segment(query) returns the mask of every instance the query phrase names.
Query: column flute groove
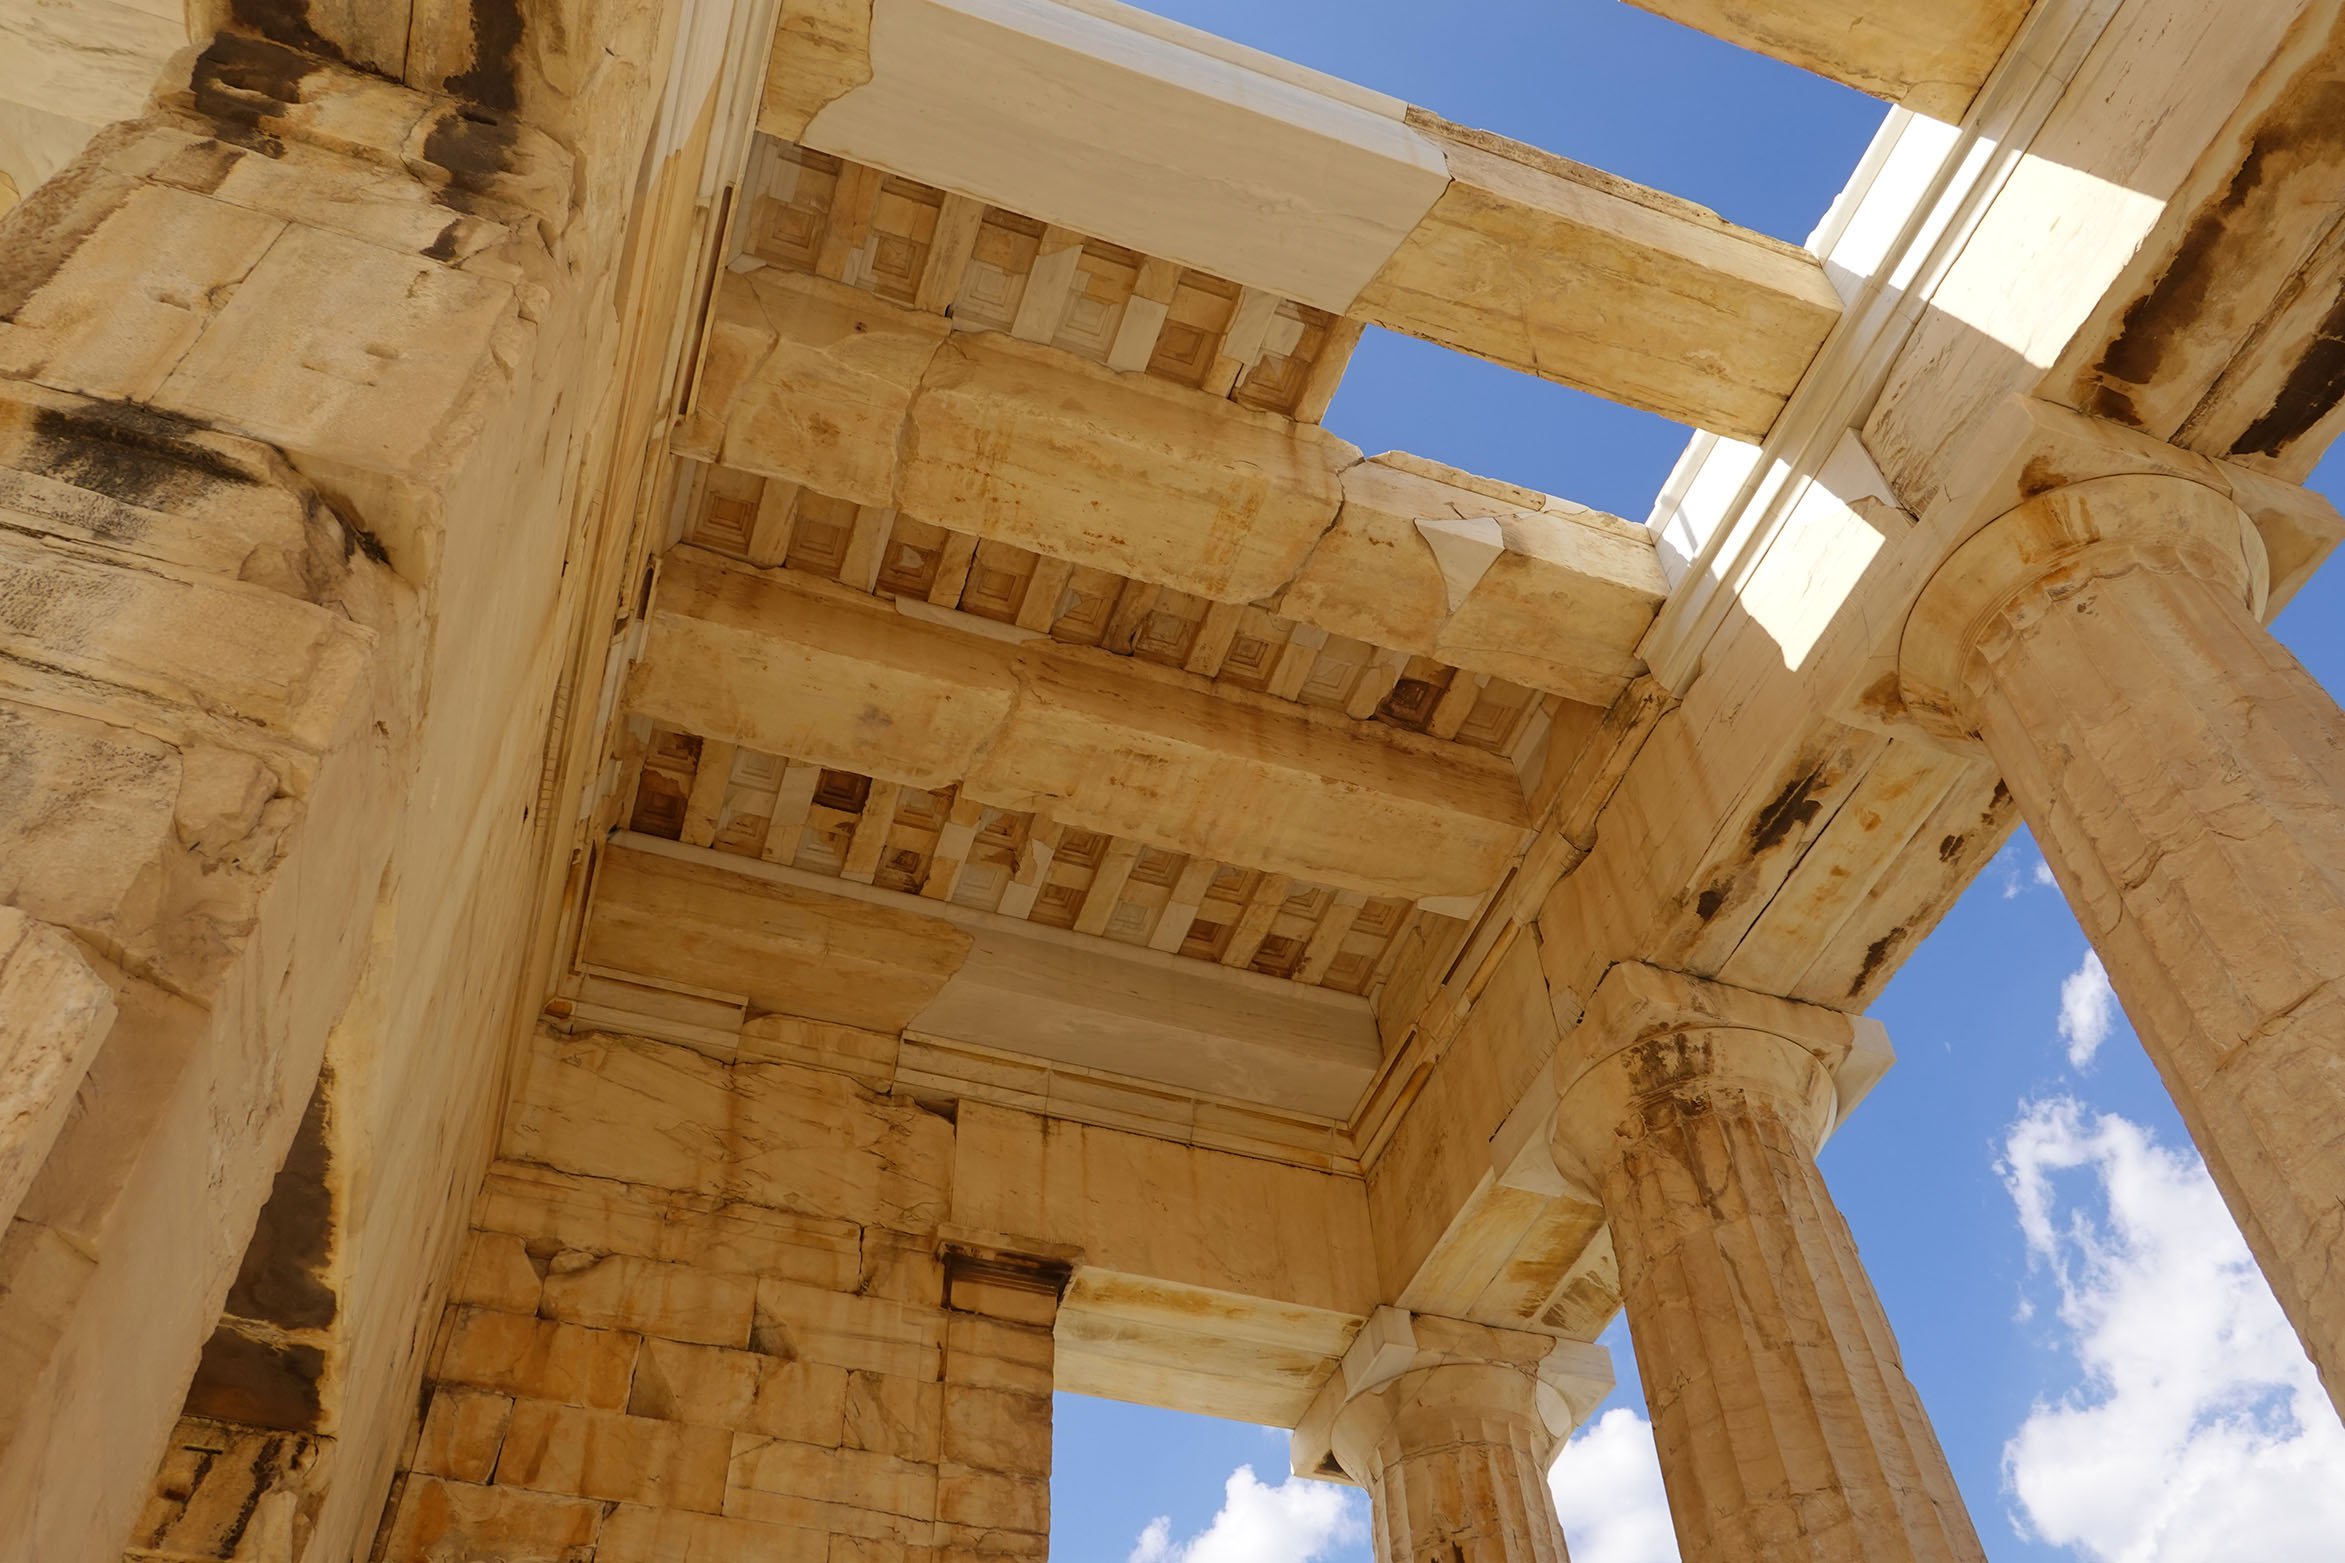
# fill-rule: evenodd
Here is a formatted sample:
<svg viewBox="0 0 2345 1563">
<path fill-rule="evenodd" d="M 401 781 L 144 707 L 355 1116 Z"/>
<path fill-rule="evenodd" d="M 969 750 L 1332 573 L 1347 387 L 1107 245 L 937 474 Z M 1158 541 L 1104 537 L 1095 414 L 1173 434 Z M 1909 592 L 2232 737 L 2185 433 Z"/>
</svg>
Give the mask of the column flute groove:
<svg viewBox="0 0 2345 1563">
<path fill-rule="evenodd" d="M 1984 1555 L 1848 1232 L 1812 1159 L 1838 1112 L 1831 1068 L 1874 1034 L 1849 1016 L 1629 964 L 1605 977 L 1558 1067 L 1563 1090 L 1555 1140 L 1560 1167 L 1600 1200 L 1609 1222 L 1681 1551 L 1688 1563 L 1983 1563 Z"/>
<path fill-rule="evenodd" d="M 1976 737 L 1997 764 L 2093 943 L 2212 1175 L 2335 1402 L 2345 1408 L 2345 1289 L 2332 1258 L 2345 1240 L 2345 1133 L 2345 814 L 2345 714 L 2262 625 L 2268 567 L 2255 529 L 2224 493 L 2180 478 L 2118 477 L 2055 489 L 1999 519 L 1956 551 L 1925 590 L 1905 633 L 1901 664 L 1907 707 L 1952 736 Z"/>
<path fill-rule="evenodd" d="M 1574 1423 L 1591 1411 L 1612 1385 L 1609 1358 L 1592 1344 L 1383 1309 L 1372 1317 L 1296 1434 L 1296 1470 L 1326 1474 L 1329 1462 L 1370 1494 L 1378 1563 L 1568 1563 L 1565 1542 L 1545 1478 L 1553 1454 Z"/>
</svg>

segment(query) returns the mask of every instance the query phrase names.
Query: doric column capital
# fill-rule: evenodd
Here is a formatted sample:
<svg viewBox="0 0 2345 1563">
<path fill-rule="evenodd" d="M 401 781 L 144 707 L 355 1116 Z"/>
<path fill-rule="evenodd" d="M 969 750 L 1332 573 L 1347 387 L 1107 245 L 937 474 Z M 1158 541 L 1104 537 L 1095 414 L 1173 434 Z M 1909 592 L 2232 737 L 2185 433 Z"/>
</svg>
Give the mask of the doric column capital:
<svg viewBox="0 0 2345 1563">
<path fill-rule="evenodd" d="M 2271 572 L 2261 536 L 2241 506 L 2220 490 L 2178 475 L 2130 474 L 2095 478 L 2045 491 L 2007 512 L 1969 537 L 1939 566 L 1912 609 L 1900 644 L 1899 675 L 1906 712 L 1942 737 L 1968 739 L 1976 733 L 1975 696 L 1981 671 L 2007 640 L 2095 580 L 2136 570 L 2186 573 L 2237 599 L 2260 618 L 2268 596 Z"/>
<path fill-rule="evenodd" d="M 1291 1447 L 1296 1473 L 1368 1485 L 1387 1439 L 1397 1437 L 1404 1450 L 1432 1443 L 1475 1440 L 1475 1428 L 1486 1428 L 1493 1442 L 1507 1429 L 1529 1440 L 1542 1467 L 1555 1449 L 1599 1404 L 1615 1382 L 1609 1353 L 1592 1343 L 1423 1315 L 1388 1306 L 1375 1310 L 1295 1431 Z"/>
<path fill-rule="evenodd" d="M 1556 1065 L 1559 1101 L 1552 1149 L 1565 1176 L 1593 1193 L 1605 1168 L 1649 1127 L 1655 1106 L 1678 1107 L 1725 1090 L 1772 1104 L 1796 1130 L 1811 1154 L 1894 1058 L 1884 1029 L 1870 1019 L 1631 962 L 1614 965 L 1602 979 L 1577 1027 L 1559 1046 Z"/>
</svg>

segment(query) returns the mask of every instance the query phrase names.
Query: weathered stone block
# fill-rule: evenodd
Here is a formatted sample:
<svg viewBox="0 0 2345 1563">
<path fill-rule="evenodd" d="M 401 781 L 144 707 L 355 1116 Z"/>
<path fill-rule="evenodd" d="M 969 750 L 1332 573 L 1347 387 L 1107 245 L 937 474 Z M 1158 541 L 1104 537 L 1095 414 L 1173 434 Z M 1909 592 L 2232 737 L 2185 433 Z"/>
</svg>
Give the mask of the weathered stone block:
<svg viewBox="0 0 2345 1563">
<path fill-rule="evenodd" d="M 934 1528 L 934 1563 L 1042 1563 L 1049 1555 L 1049 1538 L 1046 1534 L 954 1524 L 940 1521 Z"/>
<path fill-rule="evenodd" d="M 434 1390 L 410 1468 L 418 1472 L 476 1484 L 488 1484 L 495 1470 L 514 1404 L 511 1396 L 442 1386 Z"/>
<path fill-rule="evenodd" d="M 441 1382 L 474 1386 L 511 1395 L 615 1411 L 624 1406 L 640 1337 L 633 1334 L 467 1308 L 453 1311 L 450 1332 L 435 1375 Z"/>
<path fill-rule="evenodd" d="M 115 1017 L 113 994 L 67 937 L 11 908 L 0 906 L 0 1227 L 10 1219 L 65 1120 L 73 1096 Z"/>
<path fill-rule="evenodd" d="M 958 1312 L 947 1319 L 944 1376 L 952 1385 L 1046 1396 L 1053 1390 L 1054 1343 L 1049 1330 Z"/>
<path fill-rule="evenodd" d="M 41 381 L 53 387 L 107 399 L 142 401 L 152 398 L 209 325 L 223 300 L 246 278 L 288 226 L 276 218 L 178 189 L 142 187 L 121 191 L 88 185 L 77 220 L 90 224 L 88 236 L 0 330 L 0 376 Z M 174 236 L 167 246 L 153 242 L 161 232 Z"/>
<path fill-rule="evenodd" d="M 603 1508 L 594 1502 L 508 1487 L 487 1487 L 415 1475 L 405 1483 L 382 1555 L 382 1563 L 444 1563 L 453 1558 L 469 1563 L 590 1563 Z"/>
<path fill-rule="evenodd" d="M 1010 1474 L 946 1461 L 936 1471 L 935 1514 L 939 1521 L 980 1528 L 1047 1534 L 1049 1524 L 1049 1486 L 1047 1477 Z"/>
<path fill-rule="evenodd" d="M 923 1522 L 935 1517 L 939 1474 L 933 1465 L 855 1449 L 830 1449 L 743 1434 L 735 1436 L 725 1513 L 783 1523 L 800 1523 L 790 1517 L 807 1513 L 800 1505 L 809 1502 L 861 1511 L 874 1520 L 889 1516 Z M 869 1522 L 856 1528 L 863 1533 L 875 1532 Z M 875 1533 L 887 1535 L 895 1528 L 882 1526 Z"/>
<path fill-rule="evenodd" d="M 945 1461 L 1012 1474 L 1047 1478 L 1051 1468 L 1051 1399 L 1047 1396 L 947 1383 L 942 1390 L 942 1454 Z"/>
<path fill-rule="evenodd" d="M 757 1285 L 748 1278 L 653 1261 L 626 1254 L 603 1255 L 566 1251 L 555 1256 L 544 1284 L 542 1310 L 548 1317 L 591 1326 L 625 1329 L 649 1336 L 721 1346 L 747 1346 Z"/>
<path fill-rule="evenodd" d="M 753 1349 L 775 1355 L 801 1357 L 846 1368 L 926 1380 L 938 1379 L 942 1368 L 943 1321 L 937 1311 L 843 1293 L 820 1291 L 786 1282 L 768 1281 L 759 1283 Z"/>
<path fill-rule="evenodd" d="M 937 1458 L 943 1401 L 943 1385 L 886 1373 L 852 1372 L 848 1374 L 842 1442 L 844 1447 L 930 1463 Z"/>
<path fill-rule="evenodd" d="M 521 1314 L 536 1314 L 543 1284 L 521 1238 L 508 1233 L 475 1231 L 468 1237 L 450 1296 L 450 1303 Z"/>
<path fill-rule="evenodd" d="M 840 1367 L 818 1362 L 662 1340 L 646 1340 L 638 1362 L 627 1408 L 632 1414 L 721 1427 L 823 1446 L 837 1445 L 842 1439 L 846 1412 L 848 1373 Z"/>
<path fill-rule="evenodd" d="M 896 308 L 866 292 L 823 279 L 768 270 L 723 278 L 695 396 L 695 408 L 674 437 L 679 451 L 803 484 L 825 495 L 865 506 L 894 503 L 898 441 L 922 375 L 950 332 L 943 318 Z"/>
<path fill-rule="evenodd" d="M 951 1277 L 948 1302 L 955 1311 L 970 1313 L 1013 1324 L 1047 1328 L 1055 1318 L 1059 1300 L 1054 1291 L 1039 1289 L 1020 1280 L 1008 1280 L 982 1273 L 956 1273 Z"/>
<path fill-rule="evenodd" d="M 733 1435 L 727 1430 L 522 1399 L 515 1404 L 495 1472 L 498 1484 L 660 1507 L 714 1513 L 722 1508 Z"/>
<path fill-rule="evenodd" d="M 832 1535 L 819 1528 L 766 1524 L 749 1519 L 620 1504 L 611 1511 L 598 1540 L 595 1563 L 828 1563 L 836 1542 Z"/>
</svg>

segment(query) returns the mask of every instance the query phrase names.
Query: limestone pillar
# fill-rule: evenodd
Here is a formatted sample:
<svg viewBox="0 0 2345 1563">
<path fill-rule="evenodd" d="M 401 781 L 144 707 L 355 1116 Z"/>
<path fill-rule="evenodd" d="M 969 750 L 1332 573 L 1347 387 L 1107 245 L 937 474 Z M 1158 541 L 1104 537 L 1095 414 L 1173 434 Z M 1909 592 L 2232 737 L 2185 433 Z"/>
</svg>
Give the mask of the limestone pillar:
<svg viewBox="0 0 2345 1563">
<path fill-rule="evenodd" d="M 1977 1563 L 1983 1552 L 1851 1238 L 1812 1158 L 1840 1112 L 1834 1074 L 1855 1054 L 1883 1049 L 1877 1026 L 1853 1017 L 1631 964 L 1612 968 L 1559 1056 L 1558 1164 L 1602 1202 L 1618 1258 L 1622 1291 L 1682 1554 L 1691 1563 Z"/>
<path fill-rule="evenodd" d="M 2268 571 L 2261 540 L 2241 511 L 2217 490 L 2175 477 L 2100 478 L 2044 494 L 1992 523 L 1942 565 L 1909 620 L 1901 660 L 1908 705 L 1954 732 L 1982 739 L 2037 838 L 2227 1201 L 2336 1403 L 2345 1407 L 2345 1287 L 2335 1263 L 2344 1238 L 2345 996 L 2345 723 L 2335 702 L 2261 625 Z"/>
<path fill-rule="evenodd" d="M 1378 1563 L 1564 1563 L 1567 1551 L 1544 1476 L 1558 1444 L 1610 1389 L 1612 1373 L 1602 1349 L 1580 1342 L 1386 1310 L 1378 1309 L 1296 1435 L 1296 1468 L 1309 1474 L 1340 1475 L 1370 1492 Z"/>
<path fill-rule="evenodd" d="M 732 1 L 548 0 L 478 29 L 436 11 L 407 47 L 406 7 L 196 6 L 229 25 L 116 107 L 136 114 L 43 160 L 0 220 L 0 899 L 1 1121 L 18 1120 L 0 1174 L 0 1563 L 106 1563 L 134 1545 L 169 1556 L 350 1558 L 373 1528 L 414 1410 L 434 1307 L 549 963 L 574 825 L 554 808 L 602 758 L 582 732 L 611 631 L 609 605 L 642 567 L 631 510 L 669 393 L 670 323 L 710 245 L 699 202 L 719 101 L 748 101 L 675 47 Z M 353 13 L 390 13 L 412 79 L 354 67 Z M 75 112 L 116 112 L 69 75 Z"/>
</svg>

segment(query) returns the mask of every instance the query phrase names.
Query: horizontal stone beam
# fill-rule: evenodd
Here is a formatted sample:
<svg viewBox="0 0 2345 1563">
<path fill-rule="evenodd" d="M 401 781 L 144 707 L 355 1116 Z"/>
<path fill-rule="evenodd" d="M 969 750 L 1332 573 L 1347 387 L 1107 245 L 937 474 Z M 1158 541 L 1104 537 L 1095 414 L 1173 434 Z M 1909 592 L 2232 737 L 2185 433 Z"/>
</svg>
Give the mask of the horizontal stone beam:
<svg viewBox="0 0 2345 1563">
<path fill-rule="evenodd" d="M 668 554 L 627 698 L 630 712 L 758 749 L 924 788 L 960 782 L 963 796 L 997 807 L 1045 811 L 1063 823 L 1373 895 L 1424 898 L 1480 895 L 1495 883 L 1523 842 L 1528 813 L 1513 769 L 1495 756 L 1286 702 L 1219 689 L 1197 677 L 1038 637 L 1008 642 L 901 615 L 856 591 L 787 574 L 727 566 L 688 547 Z"/>
<path fill-rule="evenodd" d="M 1628 0 L 1631 4 L 1945 122 L 1959 120 L 2027 16 L 2030 0 L 1889 0 Z"/>
<path fill-rule="evenodd" d="M 784 16 L 760 124 L 769 133 L 1315 306 L 1461 349 L 1717 432 L 1754 439 L 1763 434 L 1838 315 L 1838 302 L 1813 256 L 1731 225 L 1699 208 L 1524 147 L 1456 129 L 1396 101 L 1139 13 L 985 0 L 820 0 Z"/>
<path fill-rule="evenodd" d="M 1639 525 L 1523 488 L 1483 479 L 1397 452 L 1352 465 L 1342 476 L 1343 506 L 1278 603 L 1282 614 L 1332 632 L 1424 656 L 1598 706 L 1608 706 L 1643 666 L 1633 650 L 1668 592 L 1650 533 Z"/>
<path fill-rule="evenodd" d="M 1840 315 L 1840 303 L 1817 259 L 1794 246 L 1734 226 L 1701 207 L 1503 138 L 1454 127 L 1412 109 L 1411 121 L 1439 144 L 1452 174 L 1444 193 L 1361 294 L 1349 313 L 1392 330 L 1457 349 L 1702 429 L 1753 442 L 1764 437 Z"/>
<path fill-rule="evenodd" d="M 769 270 L 727 277 L 721 289 L 692 413 L 676 432 L 680 453 L 1226 603 L 1279 599 L 1279 612 L 1309 625 L 1595 704 L 1608 704 L 1641 666 L 1633 651 L 1667 592 L 1647 530 L 1568 502 L 1399 455 L 1362 462 L 1358 450 L 1316 428 L 1143 376 L 1117 373 L 998 333 L 953 333 L 941 319 L 823 279 Z"/>
<path fill-rule="evenodd" d="M 653 839 L 626 836 L 605 850 L 580 949 L 587 965 L 702 995 L 727 995 L 749 1010 L 860 1028 L 905 1031 L 1338 1121 L 1351 1114 L 1380 1060 L 1375 1022 L 1366 1000 L 978 911 Z"/>
<path fill-rule="evenodd" d="M 836 499 L 897 509 L 918 519 L 1222 601 L 1252 602 L 1283 585 L 1333 519 L 1340 500 L 1338 476 L 1360 453 L 1322 430 L 1147 377 L 1121 374 L 997 333 L 954 333 L 942 317 L 893 305 L 855 288 L 773 269 L 726 278 L 721 288 L 693 409 L 674 437 L 678 453 L 796 482 Z"/>
</svg>

